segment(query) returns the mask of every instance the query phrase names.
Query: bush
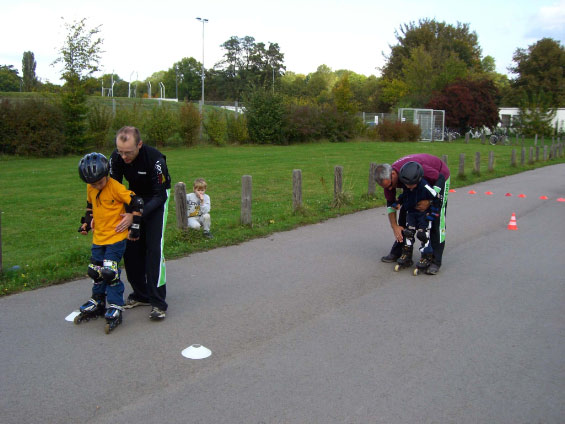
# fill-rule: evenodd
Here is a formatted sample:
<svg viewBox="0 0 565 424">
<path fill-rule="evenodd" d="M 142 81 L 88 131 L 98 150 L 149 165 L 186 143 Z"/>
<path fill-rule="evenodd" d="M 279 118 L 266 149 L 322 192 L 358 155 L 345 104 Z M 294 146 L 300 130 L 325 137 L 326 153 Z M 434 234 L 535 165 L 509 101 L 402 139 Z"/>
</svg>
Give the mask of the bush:
<svg viewBox="0 0 565 424">
<path fill-rule="evenodd" d="M 225 111 L 220 109 L 215 108 L 206 113 L 206 118 L 204 122 L 204 128 L 210 140 L 213 144 L 221 146 L 225 145 L 227 136 L 227 126 L 225 114 Z"/>
<path fill-rule="evenodd" d="M 320 118 L 321 114 L 320 110 L 317 106 L 301 105 L 288 105 L 286 110 L 283 131 L 283 135 L 287 142 L 292 143 L 298 142 L 301 143 L 321 139 L 324 129 Z"/>
<path fill-rule="evenodd" d="M 198 139 L 200 129 L 201 117 L 197 108 L 191 103 L 185 101 L 183 105 L 181 106 L 179 114 L 179 132 L 186 146 L 192 146 Z"/>
<path fill-rule="evenodd" d="M 147 113 L 142 106 L 141 101 L 133 104 L 132 108 L 128 107 L 124 107 L 117 109 L 116 113 L 113 120 L 112 127 L 113 132 L 116 133 L 120 129 L 125 126 L 134 126 L 138 128 L 142 133 L 142 139 L 144 139 L 143 128 L 143 124 L 146 118 Z"/>
<path fill-rule="evenodd" d="M 234 113 L 229 113 L 226 115 L 227 131 L 227 135 L 229 143 L 245 143 L 249 141 L 249 135 L 247 127 L 247 120 L 245 115 L 241 113 L 238 114 Z"/>
<path fill-rule="evenodd" d="M 0 104 L 0 151 L 4 153 L 37 156 L 54 156 L 66 153 L 67 149 L 65 143 L 65 122 L 62 111 L 56 104 L 34 99 L 13 104 L 6 100 Z"/>
<path fill-rule="evenodd" d="M 385 120 L 376 127 L 377 132 L 381 141 L 396 141 L 400 142 L 407 141 L 416 141 L 420 139 L 421 131 L 420 127 L 412 123 Z"/>
<path fill-rule="evenodd" d="M 148 144 L 158 146 L 165 146 L 168 139 L 172 137 L 178 130 L 179 121 L 177 115 L 166 105 L 161 105 L 159 106 L 153 106 L 146 119 L 142 127 L 145 135 L 145 140 Z"/>
<path fill-rule="evenodd" d="M 323 125 L 323 136 L 332 142 L 340 142 L 354 137 L 358 130 L 359 119 L 350 113 L 338 111 L 334 106 L 327 106 L 322 109 L 321 121 Z"/>
<path fill-rule="evenodd" d="M 282 138 L 282 131 L 284 116 L 284 107 L 282 97 L 276 94 L 272 94 L 269 90 L 259 89 L 254 91 L 245 103 L 246 109 L 247 125 L 251 141 L 260 144 L 286 144 L 286 140 Z"/>
<path fill-rule="evenodd" d="M 107 141 L 109 141 L 109 131 L 112 125 L 113 120 L 112 111 L 107 107 L 106 107 L 95 104 L 90 108 L 87 118 L 88 122 L 87 143 L 88 144 L 98 150 L 105 147 Z"/>
</svg>

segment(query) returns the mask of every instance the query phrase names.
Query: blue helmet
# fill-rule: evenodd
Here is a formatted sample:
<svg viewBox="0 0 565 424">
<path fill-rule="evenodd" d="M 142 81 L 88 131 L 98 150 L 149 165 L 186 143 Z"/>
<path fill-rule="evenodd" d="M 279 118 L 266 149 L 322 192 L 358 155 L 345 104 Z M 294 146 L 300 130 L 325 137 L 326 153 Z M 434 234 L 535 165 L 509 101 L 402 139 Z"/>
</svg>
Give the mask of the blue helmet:
<svg viewBox="0 0 565 424">
<path fill-rule="evenodd" d="M 78 170 L 80 178 L 85 182 L 90 184 L 98 181 L 109 174 L 109 163 L 106 157 L 100 153 L 90 153 L 86 155 L 79 161 Z"/>
<path fill-rule="evenodd" d="M 399 174 L 399 178 L 401 182 L 405 185 L 411 185 L 418 184 L 423 177 L 424 173 L 423 167 L 419 163 L 414 161 L 411 161 L 404 164 L 401 168 Z"/>
</svg>

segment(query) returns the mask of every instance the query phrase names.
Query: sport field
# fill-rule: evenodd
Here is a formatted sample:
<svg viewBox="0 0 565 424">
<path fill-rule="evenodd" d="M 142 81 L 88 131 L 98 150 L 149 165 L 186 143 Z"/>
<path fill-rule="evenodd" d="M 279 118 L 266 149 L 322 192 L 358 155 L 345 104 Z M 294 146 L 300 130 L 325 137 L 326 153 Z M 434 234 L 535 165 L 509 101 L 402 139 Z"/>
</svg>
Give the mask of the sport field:
<svg viewBox="0 0 565 424">
<path fill-rule="evenodd" d="M 409 153 L 430 153 L 438 156 L 447 155 L 452 175 L 452 187 L 458 187 L 546 165 L 565 161 L 562 157 L 545 162 L 541 160 L 532 165 L 520 166 L 520 148 L 516 146 L 498 146 L 482 145 L 475 139 L 467 145 L 462 141 L 447 143 L 394 143 L 372 142 L 324 143 L 285 146 L 241 146 L 164 149 L 173 183 L 185 182 L 190 192 L 194 178 L 201 177 L 207 179 L 212 205 L 212 241 L 195 232 L 182 232 L 176 229 L 175 203 L 172 189 L 164 253 L 168 259 L 184 256 L 193 252 L 239 243 L 245 240 L 319 221 L 339 215 L 384 205 L 382 191 L 378 189 L 375 197 L 367 197 L 369 167 L 371 162 L 390 162 Z M 0 157 L 0 199 L 3 272 L 0 276 L 0 294 L 4 295 L 85 276 L 90 256 L 91 235 L 83 236 L 77 232 L 80 218 L 84 213 L 86 186 L 78 177 L 77 167 L 79 155 L 60 158 L 38 159 Z M 241 196 L 241 178 L 245 174 L 253 177 L 253 228 L 239 226 Z M 292 173 L 294 169 L 302 169 L 304 211 L 295 214 L 292 210 Z M 333 207 L 333 172 L 336 165 L 344 166 L 344 186 L 346 201 L 338 208 Z M 465 178 L 457 177 L 460 153 L 466 156 Z M 475 151 L 481 153 L 481 174 L 473 174 Z M 488 151 L 495 153 L 495 171 L 488 172 Z M 517 150 L 518 167 L 510 167 L 512 148 Z M 388 225 L 384 219 L 374 225 Z M 533 140 L 526 140 L 526 146 L 533 144 Z"/>
</svg>

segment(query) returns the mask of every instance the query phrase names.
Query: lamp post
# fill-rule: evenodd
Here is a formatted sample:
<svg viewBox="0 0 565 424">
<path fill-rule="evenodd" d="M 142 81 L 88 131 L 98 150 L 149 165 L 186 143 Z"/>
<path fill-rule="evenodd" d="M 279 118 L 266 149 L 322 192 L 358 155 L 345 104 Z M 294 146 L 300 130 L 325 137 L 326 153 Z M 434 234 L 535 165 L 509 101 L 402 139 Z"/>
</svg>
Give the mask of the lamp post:
<svg viewBox="0 0 565 424">
<path fill-rule="evenodd" d="M 201 115 L 202 113 L 204 102 L 204 81 L 205 77 L 204 68 L 204 27 L 206 22 L 207 24 L 208 20 L 209 19 L 197 17 L 196 19 L 201 22 L 202 22 L 203 27 L 202 34 L 202 59 L 201 76 L 202 92 L 202 96 L 200 106 L 199 108 Z"/>
</svg>

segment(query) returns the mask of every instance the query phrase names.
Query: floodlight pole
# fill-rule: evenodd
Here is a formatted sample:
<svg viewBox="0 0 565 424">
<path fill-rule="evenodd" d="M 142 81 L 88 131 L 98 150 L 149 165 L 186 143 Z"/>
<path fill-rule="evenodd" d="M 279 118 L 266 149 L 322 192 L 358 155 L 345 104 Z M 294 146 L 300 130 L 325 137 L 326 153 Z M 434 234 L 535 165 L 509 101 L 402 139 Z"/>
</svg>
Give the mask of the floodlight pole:
<svg viewBox="0 0 565 424">
<path fill-rule="evenodd" d="M 203 27 L 202 32 L 202 59 L 201 76 L 202 96 L 200 106 L 199 108 L 201 115 L 202 113 L 204 102 L 204 81 L 205 77 L 204 66 L 204 27 L 206 22 L 207 24 L 208 20 L 209 19 L 197 17 L 196 19 L 201 22 L 202 22 Z"/>
</svg>

